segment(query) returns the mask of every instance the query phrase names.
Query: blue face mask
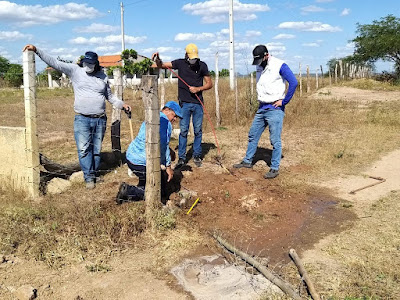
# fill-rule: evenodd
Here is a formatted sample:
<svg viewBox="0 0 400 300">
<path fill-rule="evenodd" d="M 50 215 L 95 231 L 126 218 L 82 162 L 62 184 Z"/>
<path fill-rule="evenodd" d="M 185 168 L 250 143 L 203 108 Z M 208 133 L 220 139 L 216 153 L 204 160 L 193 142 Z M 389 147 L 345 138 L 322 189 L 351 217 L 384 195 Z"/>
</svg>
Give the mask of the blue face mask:
<svg viewBox="0 0 400 300">
<path fill-rule="evenodd" d="M 89 74 L 94 72 L 96 64 L 95 66 L 95 64 L 91 64 L 89 63 L 83 62 L 83 68 L 85 71 L 85 72 Z"/>
</svg>

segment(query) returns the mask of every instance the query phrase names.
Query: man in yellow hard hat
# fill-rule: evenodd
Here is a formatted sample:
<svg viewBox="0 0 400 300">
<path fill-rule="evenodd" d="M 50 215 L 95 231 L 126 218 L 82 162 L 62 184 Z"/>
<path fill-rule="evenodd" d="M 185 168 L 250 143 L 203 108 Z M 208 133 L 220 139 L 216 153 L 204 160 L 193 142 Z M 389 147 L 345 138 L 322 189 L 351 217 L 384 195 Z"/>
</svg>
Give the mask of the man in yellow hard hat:
<svg viewBox="0 0 400 300">
<path fill-rule="evenodd" d="M 194 132 L 193 155 L 193 160 L 196 166 L 200 167 L 202 163 L 202 151 L 201 144 L 202 138 L 203 108 L 204 101 L 202 93 L 203 91 L 211 89 L 213 85 L 209 72 L 207 64 L 199 59 L 198 50 L 196 45 L 191 43 L 185 47 L 185 59 L 177 59 L 170 62 L 162 62 L 157 51 L 151 57 L 157 62 L 151 66 L 154 67 L 168 69 L 174 69 L 178 70 L 179 77 L 182 77 L 178 81 L 178 97 L 182 110 L 183 117 L 180 122 L 179 149 L 178 151 L 179 159 L 175 168 L 180 168 L 186 164 L 186 158 L 187 138 L 190 120 L 192 116 Z"/>
</svg>

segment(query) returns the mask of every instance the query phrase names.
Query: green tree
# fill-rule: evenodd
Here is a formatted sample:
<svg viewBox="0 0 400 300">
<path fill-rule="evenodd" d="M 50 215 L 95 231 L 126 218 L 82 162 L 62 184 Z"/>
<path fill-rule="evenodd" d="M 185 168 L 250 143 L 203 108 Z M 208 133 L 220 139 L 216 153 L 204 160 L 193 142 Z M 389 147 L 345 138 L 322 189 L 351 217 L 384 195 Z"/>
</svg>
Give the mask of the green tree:
<svg viewBox="0 0 400 300">
<path fill-rule="evenodd" d="M 5 57 L 0 56 L 0 77 L 3 77 L 4 75 L 8 70 L 10 66 L 10 64 L 8 60 L 9 59 L 3 58 Z"/>
<path fill-rule="evenodd" d="M 17 64 L 10 64 L 10 66 L 5 75 L 4 78 L 9 85 L 14 87 L 18 87 L 22 85 L 23 81 L 23 69 L 21 65 Z"/>
<path fill-rule="evenodd" d="M 211 77 L 215 77 L 215 71 L 211 70 L 210 72 L 209 70 L 209 73 Z"/>
<path fill-rule="evenodd" d="M 363 61 L 374 62 L 379 59 L 387 61 L 391 61 L 395 63 L 396 74 L 400 75 L 400 18 L 398 18 L 393 15 L 389 15 L 385 17 L 382 17 L 379 21 L 375 20 L 370 24 L 360 25 L 362 24 L 357 23 L 357 37 L 353 41 L 355 44 L 355 49 L 354 56 Z"/>
<path fill-rule="evenodd" d="M 227 69 L 221 69 L 223 70 L 219 71 L 219 76 L 222 77 L 228 77 L 229 75 L 229 70 Z"/>
</svg>

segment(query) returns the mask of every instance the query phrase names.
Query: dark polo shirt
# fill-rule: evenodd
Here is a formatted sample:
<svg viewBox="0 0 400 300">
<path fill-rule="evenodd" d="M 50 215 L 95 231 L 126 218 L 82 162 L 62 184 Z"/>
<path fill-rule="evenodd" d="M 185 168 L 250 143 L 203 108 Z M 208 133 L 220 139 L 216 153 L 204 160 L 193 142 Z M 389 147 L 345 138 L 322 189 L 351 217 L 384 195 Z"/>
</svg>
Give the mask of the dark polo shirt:
<svg viewBox="0 0 400 300">
<path fill-rule="evenodd" d="M 204 76 L 209 76 L 209 72 L 207 64 L 201 61 L 197 69 L 191 69 L 189 63 L 184 59 L 178 59 L 171 62 L 172 64 L 172 68 L 178 70 L 178 75 L 190 86 L 198 87 L 203 85 L 203 80 Z M 200 104 L 197 98 L 194 94 L 190 92 L 188 87 L 180 80 L 178 80 L 178 94 L 179 102 L 184 102 Z M 196 94 L 200 99 L 203 103 L 202 91 Z"/>
</svg>

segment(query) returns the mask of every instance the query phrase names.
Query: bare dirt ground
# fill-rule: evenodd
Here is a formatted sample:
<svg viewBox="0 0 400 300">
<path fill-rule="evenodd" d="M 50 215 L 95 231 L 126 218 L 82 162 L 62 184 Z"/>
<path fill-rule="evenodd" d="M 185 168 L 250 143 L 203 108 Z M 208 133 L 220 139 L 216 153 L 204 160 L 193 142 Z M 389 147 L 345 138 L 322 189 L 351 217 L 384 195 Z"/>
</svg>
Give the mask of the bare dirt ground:
<svg viewBox="0 0 400 300">
<path fill-rule="evenodd" d="M 203 166 L 197 169 L 190 161 L 188 167 L 182 170 L 181 189 L 194 192 L 192 198 L 178 212 L 178 225 L 183 224 L 198 229 L 205 234 L 217 232 L 239 248 L 253 255 L 269 259 L 268 265 L 277 268 L 289 262 L 288 252 L 289 248 L 295 248 L 310 268 L 313 276 L 320 278 L 329 273 L 326 279 L 331 285 L 331 290 L 324 292 L 338 291 L 343 265 L 327 250 L 339 239 L 350 234 L 353 227 L 381 216 L 370 216 L 369 208 L 382 197 L 400 189 L 400 149 L 372 163 L 371 167 L 357 176 L 344 176 L 340 175 L 328 182 L 320 182 L 316 179 L 309 179 L 310 188 L 297 191 L 293 189 L 281 190 L 280 185 L 285 179 L 285 174 L 301 174 L 307 171 L 308 166 L 299 163 L 295 156 L 296 151 L 290 151 L 290 156 L 282 158 L 282 173 L 276 180 L 268 181 L 261 176 L 269 169 L 267 165 L 270 153 L 268 142 L 264 136 L 259 150 L 260 156 L 253 169 L 231 170 L 231 164 L 240 161 L 247 145 L 245 129 L 239 133 L 235 132 L 221 140 L 222 144 L 233 146 L 231 152 L 225 153 L 224 166 L 233 172 L 228 173 L 215 163 L 213 156 L 214 150 L 206 153 Z M 38 299 L 189 299 L 193 297 L 177 285 L 177 281 L 171 274 L 155 275 L 150 269 L 148 262 L 156 260 L 159 253 L 154 251 L 141 251 L 137 249 L 112 258 L 109 263 L 110 271 L 91 273 L 87 271 L 84 263 L 54 271 L 39 262 L 25 261 L 17 257 L 5 257 L 0 265 L 0 298 L 5 299 L 15 299 L 15 290 L 24 285 L 29 285 L 38 289 Z M 378 92 L 341 87 L 321 89 L 314 97 L 358 100 L 363 103 L 400 99 L 400 92 Z M 180 258 L 214 254 L 218 251 L 213 247 L 208 248 L 203 246 L 193 253 L 182 253 Z M 349 191 L 365 186 L 376 181 L 365 175 L 377 176 L 385 178 L 385 182 L 350 195 Z M 199 202 L 190 214 L 186 214 L 188 209 L 198 197 Z M 96 201 L 113 201 L 111 193 L 106 193 L 106 197 Z M 177 205 L 179 201 L 178 195 L 172 194 L 172 201 Z M 203 139 L 212 142 L 212 136 L 207 136 Z M 118 182 L 110 182 L 109 186 L 118 186 Z M 178 264 L 179 260 L 169 264 Z"/>
</svg>

